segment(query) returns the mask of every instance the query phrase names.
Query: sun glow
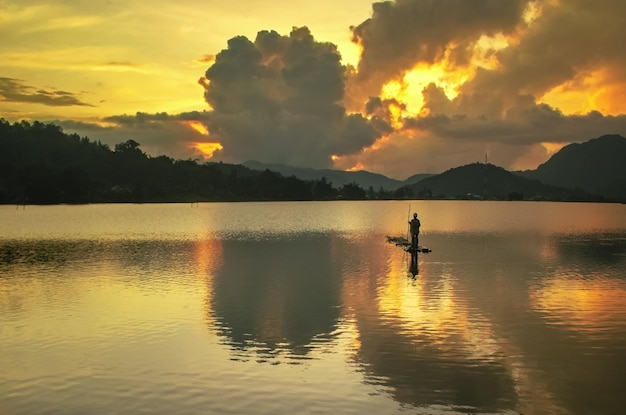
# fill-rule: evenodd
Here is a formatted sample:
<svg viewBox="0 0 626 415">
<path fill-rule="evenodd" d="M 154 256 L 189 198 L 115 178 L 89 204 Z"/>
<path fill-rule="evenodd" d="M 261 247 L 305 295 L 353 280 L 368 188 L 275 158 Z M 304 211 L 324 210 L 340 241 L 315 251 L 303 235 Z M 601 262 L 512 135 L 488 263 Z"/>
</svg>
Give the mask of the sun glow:
<svg viewBox="0 0 626 415">
<path fill-rule="evenodd" d="M 496 52 L 506 48 L 511 44 L 515 42 L 515 37 L 508 37 L 500 33 L 492 36 L 482 35 L 473 47 L 472 66 L 476 67 L 480 67 L 488 69 L 496 69 L 500 64 L 497 58 Z M 472 71 L 472 76 L 475 74 Z"/>
<path fill-rule="evenodd" d="M 192 147 L 199 151 L 204 159 L 208 159 L 212 158 L 215 152 L 223 149 L 222 143 L 214 142 L 192 142 Z"/>
<path fill-rule="evenodd" d="M 358 163 L 350 168 L 347 169 L 347 171 L 355 172 L 356 171 L 361 171 L 365 169 L 365 166 L 360 162 L 358 162 Z"/>
<path fill-rule="evenodd" d="M 381 98 L 390 100 L 394 99 L 405 104 L 407 108 L 394 107 L 390 109 L 394 118 L 394 124 L 400 120 L 402 116 L 408 116 L 425 113 L 423 90 L 431 84 L 435 84 L 440 88 L 442 88 L 448 99 L 453 99 L 458 95 L 460 87 L 469 79 L 474 75 L 474 70 L 462 67 L 450 71 L 447 62 L 443 61 L 433 65 L 423 64 L 416 65 L 412 70 L 406 72 L 402 78 L 390 81 L 382 87 L 381 94 Z"/>
<path fill-rule="evenodd" d="M 402 77 L 388 81 L 381 89 L 380 98 L 388 100 L 394 99 L 404 104 L 405 108 L 391 108 L 393 118 L 392 122 L 399 122 L 402 116 L 426 115 L 429 111 L 425 106 L 423 91 L 432 83 L 442 90 L 448 99 L 452 100 L 458 96 L 463 85 L 474 77 L 478 68 L 494 69 L 498 67 L 499 63 L 496 52 L 506 48 L 514 41 L 514 37 L 508 37 L 500 33 L 489 36 L 483 35 L 476 41 L 471 50 L 471 56 L 466 64 L 458 64 L 453 57 L 455 49 L 452 45 L 442 58 L 433 64 L 425 63 L 419 63 L 410 70 L 405 72 Z"/>
<path fill-rule="evenodd" d="M 207 136 L 209 135 L 209 131 L 207 127 L 202 123 L 198 121 L 184 121 L 183 123 L 190 128 L 199 133 L 203 135 Z"/>
<path fill-rule="evenodd" d="M 358 153 L 347 155 L 332 155 L 331 158 L 333 162 L 333 167 L 336 169 L 340 169 L 346 171 L 353 171 L 368 170 L 374 168 L 361 158 L 363 157 L 367 157 L 368 154 L 374 151 L 381 149 L 389 143 L 391 139 L 391 135 L 383 135 L 377 139 L 374 143 L 367 147 L 365 147 Z"/>
<path fill-rule="evenodd" d="M 192 142 L 191 147 L 199 151 L 204 159 L 208 159 L 212 158 L 215 152 L 223 149 L 222 143 L 217 142 L 213 142 L 200 141 L 196 142 Z M 184 121 L 183 124 L 187 126 L 196 132 L 204 136 L 209 136 L 209 131 L 205 124 L 198 121 L 193 120 L 191 121 Z"/>
<path fill-rule="evenodd" d="M 551 156 L 557 152 L 566 145 L 564 144 L 566 143 L 557 143 L 545 142 L 540 144 L 544 147 L 548 155 Z"/>
<path fill-rule="evenodd" d="M 551 89 L 540 98 L 539 102 L 547 104 L 558 109 L 566 115 L 586 114 L 592 111 L 599 111 L 606 115 L 617 115 L 626 111 L 626 105 L 624 99 L 626 95 L 626 85 L 616 81 L 616 76 L 609 69 L 601 68 L 581 74 L 574 79 L 563 83 Z"/>
<path fill-rule="evenodd" d="M 541 16 L 542 12 L 541 5 L 536 2 L 529 2 L 526 7 L 523 14 L 523 19 L 527 24 L 531 24 L 535 20 Z"/>
</svg>

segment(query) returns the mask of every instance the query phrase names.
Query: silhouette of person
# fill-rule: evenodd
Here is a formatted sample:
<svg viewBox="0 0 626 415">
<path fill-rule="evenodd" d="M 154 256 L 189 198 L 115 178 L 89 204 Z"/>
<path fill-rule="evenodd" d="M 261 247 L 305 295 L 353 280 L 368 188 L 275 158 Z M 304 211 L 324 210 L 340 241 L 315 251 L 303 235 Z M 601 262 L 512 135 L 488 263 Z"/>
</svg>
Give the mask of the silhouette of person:
<svg viewBox="0 0 626 415">
<path fill-rule="evenodd" d="M 409 222 L 410 226 L 411 240 L 411 248 L 416 249 L 418 248 L 418 241 L 421 223 L 416 212 L 413 215 L 413 219 Z"/>
</svg>

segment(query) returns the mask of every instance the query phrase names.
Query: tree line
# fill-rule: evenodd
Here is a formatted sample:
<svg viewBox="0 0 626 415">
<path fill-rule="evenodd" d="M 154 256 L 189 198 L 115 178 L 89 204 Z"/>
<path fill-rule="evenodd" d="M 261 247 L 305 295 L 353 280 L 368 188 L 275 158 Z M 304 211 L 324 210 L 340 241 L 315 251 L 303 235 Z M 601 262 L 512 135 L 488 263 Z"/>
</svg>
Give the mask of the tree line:
<svg viewBox="0 0 626 415">
<path fill-rule="evenodd" d="M 131 139 L 117 144 L 113 150 L 107 145 L 76 134 L 66 134 L 59 125 L 35 121 L 31 123 L 24 121 L 12 123 L 0 118 L 0 203 L 32 204 L 130 203 L 170 202 L 310 200 L 357 200 L 369 198 L 392 198 L 394 194 L 383 190 L 363 189 L 356 183 L 346 184 L 336 189 L 327 179 L 304 181 L 293 176 L 285 177 L 276 172 L 251 170 L 241 165 L 211 162 L 200 163 L 196 160 L 175 160 L 164 155 L 153 158 L 142 151 L 139 143 Z"/>
</svg>

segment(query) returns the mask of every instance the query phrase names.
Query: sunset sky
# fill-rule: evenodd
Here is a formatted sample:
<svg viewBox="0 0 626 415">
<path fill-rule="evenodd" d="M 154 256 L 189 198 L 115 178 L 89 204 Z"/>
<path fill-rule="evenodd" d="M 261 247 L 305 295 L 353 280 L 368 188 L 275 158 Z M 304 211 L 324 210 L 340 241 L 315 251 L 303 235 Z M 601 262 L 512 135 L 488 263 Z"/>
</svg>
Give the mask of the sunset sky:
<svg viewBox="0 0 626 415">
<path fill-rule="evenodd" d="M 510 170 L 534 169 L 564 145 L 608 134 L 626 134 L 626 55 L 623 44 L 626 34 L 626 0 L 399 0 L 377 4 L 366 0 L 269 1 L 165 0 L 0 0 L 0 116 L 8 121 L 33 120 L 58 123 L 66 131 L 111 145 L 133 138 L 147 154 L 237 163 L 252 160 L 314 168 L 363 169 L 402 180 L 415 173 L 439 173 L 453 167 L 485 160 Z"/>
</svg>

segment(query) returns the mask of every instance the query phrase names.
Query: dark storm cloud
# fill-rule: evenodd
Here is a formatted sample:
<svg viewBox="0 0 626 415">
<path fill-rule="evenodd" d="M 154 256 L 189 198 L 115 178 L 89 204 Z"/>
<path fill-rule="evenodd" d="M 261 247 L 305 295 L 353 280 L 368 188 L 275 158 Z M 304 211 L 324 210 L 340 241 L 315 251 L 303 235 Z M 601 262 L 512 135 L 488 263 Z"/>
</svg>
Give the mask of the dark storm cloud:
<svg viewBox="0 0 626 415">
<path fill-rule="evenodd" d="M 546 104 L 537 103 L 532 95 L 518 95 L 501 116 L 486 115 L 484 102 L 477 98 L 474 105 L 484 111 L 473 114 L 459 111 L 458 106 L 462 96 L 452 101 L 447 99 L 441 90 L 432 85 L 424 90 L 425 101 L 431 110 L 431 115 L 404 119 L 404 129 L 408 134 L 412 131 L 422 137 L 420 149 L 415 148 L 416 153 L 421 152 L 435 153 L 440 163 L 445 163 L 450 167 L 479 160 L 482 152 L 489 155 L 490 162 L 509 169 L 532 168 L 545 161 L 551 154 L 542 143 L 555 143 L 563 145 L 573 142 L 580 142 L 611 133 L 626 135 L 626 115 L 611 116 L 595 111 L 578 115 L 568 115 Z M 431 161 L 425 158 L 422 165 L 427 165 Z M 494 104 L 494 110 L 503 108 Z M 443 142 L 449 150 L 442 148 Z"/>
<path fill-rule="evenodd" d="M 388 80 L 396 78 L 419 63 L 433 63 L 443 58 L 446 53 L 452 65 L 468 65 L 472 47 L 482 35 L 513 32 L 520 23 L 527 0 L 510 0 L 504 1 L 482 0 L 397 0 L 374 3 L 372 17 L 352 29 L 353 39 L 362 49 L 361 59 L 358 65 L 358 75 L 355 81 L 368 95 L 377 94 L 380 87 Z"/>
<path fill-rule="evenodd" d="M 471 94 L 483 91 L 509 96 L 512 94 L 525 93 L 538 97 L 564 82 L 574 82 L 583 80 L 597 70 L 604 70 L 612 73 L 613 81 L 626 82 L 626 55 L 623 51 L 623 41 L 626 37 L 626 27 L 623 22 L 626 17 L 626 2 L 619 0 L 605 0 L 597 2 L 590 2 L 586 0 L 570 0 L 557 3 L 545 1 L 538 2 L 541 6 L 541 16 L 534 21 L 521 34 L 519 43 L 496 53 L 500 66 L 498 70 L 483 72 L 464 88 L 464 93 Z"/>
<path fill-rule="evenodd" d="M 38 89 L 32 86 L 26 85 L 23 80 L 5 77 L 0 77 L 0 100 L 11 102 L 30 103 L 40 104 L 50 106 L 94 106 L 80 100 L 76 94 L 66 91 L 51 89 Z"/>
<path fill-rule="evenodd" d="M 211 141 L 208 137 L 189 127 L 188 122 L 195 122 L 207 125 L 208 112 L 193 111 L 170 115 L 164 112 L 154 114 L 139 112 L 133 115 L 117 115 L 104 118 L 95 123 L 69 120 L 53 121 L 53 123 L 60 125 L 66 132 L 74 132 L 82 136 L 86 136 L 93 140 L 97 140 L 113 148 L 117 144 L 132 139 L 140 143 L 142 150 L 151 156 L 167 155 L 175 159 L 202 158 L 201 154 L 193 147 L 193 143 Z"/>
<path fill-rule="evenodd" d="M 383 149 L 368 155 L 370 164 L 375 164 L 374 155 L 402 165 L 402 158 L 421 160 L 422 165 L 433 166 L 432 159 L 447 168 L 461 162 L 464 153 L 469 163 L 480 159 L 480 153 L 490 153 L 490 160 L 509 168 L 515 165 L 535 166 L 549 157 L 542 143 L 566 143 L 583 141 L 609 133 L 626 134 L 626 116 L 603 114 L 597 111 L 578 114 L 565 114 L 559 109 L 541 102 L 543 96 L 555 88 L 578 90 L 586 88 L 589 97 L 594 96 L 597 107 L 601 105 L 597 98 L 601 92 L 605 108 L 624 108 L 623 97 L 626 93 L 626 55 L 622 51 L 621 39 L 626 39 L 626 27 L 623 23 L 626 12 L 626 2 L 615 0 L 596 2 L 581 0 L 518 2 L 427 1 L 409 0 L 376 5 L 373 17 L 354 29 L 355 39 L 363 45 L 363 58 L 354 82 L 361 90 L 375 89 L 420 62 L 440 63 L 446 53 L 460 45 L 471 45 L 482 35 L 509 34 L 509 45 L 500 50 L 490 52 L 498 64 L 488 68 L 475 68 L 475 75 L 462 85 L 454 99 L 447 98 L 441 85 L 431 84 L 423 90 L 424 112 L 403 118 L 404 127 Z M 528 24 L 523 18 L 526 3 L 532 4 L 539 13 Z M 482 17 L 463 7 L 496 7 Z M 444 15 L 442 7 L 450 7 L 467 15 L 467 22 L 457 14 Z M 384 107 L 371 98 L 365 108 L 371 113 Z M 445 58 L 461 67 L 466 63 L 463 54 Z"/>
<path fill-rule="evenodd" d="M 502 119 L 492 119 L 483 116 L 471 117 L 464 115 L 456 115 L 452 116 L 441 114 L 418 118 L 406 119 L 404 126 L 408 129 L 417 129 L 435 134 L 441 137 L 457 139 L 468 142 L 500 142 L 512 145 L 536 144 L 544 142 L 561 143 L 568 143 L 574 141 L 582 141 L 609 133 L 618 133 L 623 134 L 626 130 L 626 116 L 606 116 L 596 111 L 583 115 L 566 115 L 544 103 L 524 111 L 519 117 L 510 117 Z"/>
<path fill-rule="evenodd" d="M 418 126 L 442 136 L 479 140 L 499 140 L 510 143 L 564 142 L 584 140 L 608 133 L 626 133 L 626 116 L 605 116 L 597 112 L 579 115 L 565 115 L 560 110 L 537 102 L 537 98 L 555 87 L 588 76 L 595 70 L 607 70 L 614 75 L 611 82 L 626 82 L 626 59 L 617 40 L 626 38 L 626 30 L 622 22 L 626 12 L 626 3 L 620 0 L 609 0 L 591 4 L 581 0 L 570 0 L 556 4 L 542 2 L 541 15 L 522 32 L 518 43 L 504 49 L 496 54 L 500 65 L 494 69 L 479 68 L 474 78 L 462 86 L 459 96 L 450 101 L 439 87 L 431 85 L 423 91 L 425 104 L 432 116 L 409 121 L 406 126 Z"/>
<path fill-rule="evenodd" d="M 405 119 L 404 128 L 415 129 L 451 139 L 480 143 L 494 143 L 499 142 L 509 145 L 531 145 L 545 142 L 560 143 L 568 143 L 574 141 L 582 141 L 609 133 L 626 134 L 626 115 L 613 116 L 604 115 L 597 111 L 576 115 L 567 115 L 558 109 L 543 103 L 537 103 L 532 95 L 512 94 L 506 106 L 501 95 L 493 94 L 488 90 L 470 95 L 460 95 L 452 101 L 448 99 L 441 89 L 432 84 L 423 90 L 425 106 L 429 109 L 430 115 Z"/>
<path fill-rule="evenodd" d="M 314 167 L 328 167 L 331 154 L 343 155 L 341 168 L 349 168 L 361 163 L 368 169 L 403 179 L 414 173 L 436 172 L 489 157 L 489 161 L 507 168 L 534 168 L 550 156 L 551 143 L 581 142 L 608 133 L 626 134 L 626 115 L 607 115 L 596 111 L 571 115 L 542 102 L 543 95 L 555 88 L 588 89 L 595 100 L 599 95 L 626 108 L 626 58 L 621 41 L 626 38 L 626 2 L 619 0 L 592 2 L 585 0 L 399 0 L 374 4 L 372 18 L 351 29 L 354 39 L 364 49 L 357 70 L 343 66 L 335 45 L 316 41 L 307 28 L 296 28 L 287 36 L 271 31 L 261 31 L 253 41 L 241 36 L 230 39 L 226 48 L 216 55 L 206 55 L 202 60 L 210 66 L 200 81 L 210 108 L 205 112 L 170 115 L 166 113 L 121 115 L 105 118 L 109 126 L 93 125 L 89 136 L 113 144 L 132 138 L 141 143 L 142 149 L 152 155 L 167 154 L 177 158 L 195 157 L 189 144 L 200 139 L 221 142 L 225 149 L 218 156 L 225 161 L 238 162 L 250 159 Z M 419 113 L 406 114 L 412 102 L 379 98 L 381 86 L 419 64 L 443 63 L 472 77 L 460 86 L 452 100 L 446 95 L 449 85 L 431 83 L 423 90 L 424 106 Z M 506 37 L 510 43 L 501 49 L 488 51 L 494 63 L 488 67 L 471 68 L 476 42 L 484 35 Z M 201 137 L 183 121 L 198 121 L 209 127 L 210 137 Z M 525 11 L 532 4 L 538 14 L 528 23 Z M 346 107 L 362 110 L 363 114 L 347 114 Z M 364 152 L 381 135 L 388 136 Z M 583 102 L 579 108 L 600 108 Z M 33 87 L 27 93 L 38 94 Z"/>
<path fill-rule="evenodd" d="M 444 90 L 433 83 L 430 83 L 422 92 L 424 99 L 424 106 L 429 109 L 430 112 L 436 114 L 449 114 L 454 111 L 454 107 L 452 103 L 445 94 Z"/>
<path fill-rule="evenodd" d="M 103 118 L 103 121 L 108 122 L 112 122 L 123 125 L 143 125 L 155 121 L 163 121 L 168 120 L 172 117 L 165 112 L 151 114 L 142 112 L 138 112 L 132 116 L 127 114 L 111 116 Z"/>
<path fill-rule="evenodd" d="M 365 113 L 369 116 L 374 116 L 384 120 L 390 124 L 393 118 L 392 111 L 392 107 L 402 111 L 406 110 L 406 105 L 403 103 L 395 99 L 382 99 L 379 97 L 370 97 L 365 106 Z"/>
<path fill-rule="evenodd" d="M 331 165 L 331 155 L 350 154 L 372 144 L 379 134 L 374 125 L 360 114 L 347 115 L 342 103 L 346 71 L 335 45 L 316 41 L 306 27 L 293 29 L 288 37 L 272 31 L 259 32 L 254 42 L 242 36 L 229 39 L 227 48 L 216 55 L 215 62 L 206 72 L 206 80 L 200 83 L 205 87 L 205 98 L 212 108 L 207 125 L 212 135 L 225 146 L 222 154 L 227 160 L 244 161 L 250 159 L 305 166 L 326 167 Z"/>
<path fill-rule="evenodd" d="M 166 112 L 151 113 L 137 112 L 133 115 L 125 114 L 106 117 L 102 118 L 102 121 L 106 123 L 113 123 L 119 126 L 132 127 L 143 127 L 158 126 L 169 122 L 192 121 L 197 121 L 205 125 L 210 115 L 207 111 L 191 111 L 177 114 L 169 114 Z"/>
</svg>

